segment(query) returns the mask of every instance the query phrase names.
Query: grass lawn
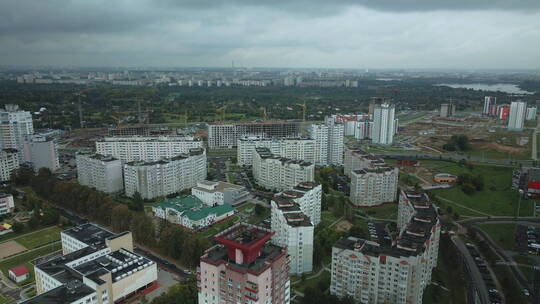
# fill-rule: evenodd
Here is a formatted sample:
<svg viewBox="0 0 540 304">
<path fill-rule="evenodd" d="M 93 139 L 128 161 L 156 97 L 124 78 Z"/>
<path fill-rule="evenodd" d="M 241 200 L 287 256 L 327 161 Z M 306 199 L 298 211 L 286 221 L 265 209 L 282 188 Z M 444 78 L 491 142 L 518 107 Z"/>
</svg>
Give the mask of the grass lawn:
<svg viewBox="0 0 540 304">
<path fill-rule="evenodd" d="M 330 287 L 331 276 L 329 272 L 327 271 L 323 271 L 323 273 L 318 277 L 311 279 L 306 279 L 305 281 L 293 286 L 294 289 L 299 291 L 303 293 L 305 289 L 309 287 L 314 288 L 318 288 L 319 284 L 324 285 L 326 289 Z M 311 276 L 308 273 L 307 277 Z"/>
<path fill-rule="evenodd" d="M 53 226 L 45 230 L 41 230 L 36 232 L 29 233 L 13 239 L 28 249 L 32 249 L 52 242 L 60 240 L 60 233 L 63 229 L 57 226 Z"/>
<path fill-rule="evenodd" d="M 30 262 L 35 259 L 42 256 L 46 255 L 61 249 L 61 243 L 59 242 L 57 243 L 51 244 L 40 248 L 30 252 L 28 252 L 0 262 L 0 271 L 2 271 L 7 278 L 8 276 L 8 270 L 19 265 L 24 264 L 30 271 L 30 278 L 18 284 L 20 286 L 27 284 L 34 281 L 34 275 L 33 266 Z"/>
<path fill-rule="evenodd" d="M 243 213 L 250 214 L 254 212 L 255 206 L 256 204 L 251 202 L 249 203 L 247 203 L 236 209 L 238 210 L 238 211 Z"/>
<path fill-rule="evenodd" d="M 400 171 L 399 174 L 399 182 L 403 183 L 407 185 L 412 186 L 416 185 L 418 183 L 422 183 L 417 177 L 406 172 L 402 171 Z"/>
<path fill-rule="evenodd" d="M 228 182 L 234 184 L 235 180 L 235 176 L 234 173 L 230 172 L 227 172 L 227 178 Z"/>
<path fill-rule="evenodd" d="M 15 303 L 4 296 L 0 294 L 0 304 Z"/>
<path fill-rule="evenodd" d="M 322 211 L 321 214 L 321 220 L 320 225 L 324 227 L 327 227 L 338 219 L 338 217 L 334 216 L 334 214 L 330 211 L 326 210 L 328 211 Z"/>
<path fill-rule="evenodd" d="M 356 209 L 356 213 L 357 212 L 361 215 L 366 215 L 374 218 L 381 219 L 394 219 L 394 221 L 397 217 L 398 204 L 385 204 L 385 205 L 379 206 L 378 207 L 362 208 Z"/>
<path fill-rule="evenodd" d="M 264 208 L 265 210 L 262 214 L 258 215 L 253 215 L 253 216 L 249 218 L 247 222 L 251 224 L 258 224 L 263 221 L 270 216 L 270 208 Z"/>
<path fill-rule="evenodd" d="M 531 268 L 537 265 L 537 264 L 535 260 L 529 256 L 515 255 L 513 258 L 515 262 L 519 264 L 529 265 L 532 267 L 520 266 L 520 269 L 525 276 L 527 280 L 531 283 L 534 281 L 535 272 L 533 268 Z"/>
<path fill-rule="evenodd" d="M 200 237 L 205 238 L 212 236 L 224 230 L 240 220 L 240 217 L 236 216 L 232 216 L 224 221 L 217 224 L 202 232 L 198 234 Z"/>
<path fill-rule="evenodd" d="M 490 236 L 501 248 L 509 250 L 515 250 L 515 238 L 516 224 L 482 224 L 477 226 L 479 228 Z"/>
</svg>

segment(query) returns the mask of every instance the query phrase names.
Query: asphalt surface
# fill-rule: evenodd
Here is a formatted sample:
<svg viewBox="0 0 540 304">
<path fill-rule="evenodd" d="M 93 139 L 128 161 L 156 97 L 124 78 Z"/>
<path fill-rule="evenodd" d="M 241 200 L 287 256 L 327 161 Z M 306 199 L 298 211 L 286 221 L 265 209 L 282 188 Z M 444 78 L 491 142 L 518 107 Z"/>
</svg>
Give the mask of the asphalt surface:
<svg viewBox="0 0 540 304">
<path fill-rule="evenodd" d="M 472 256 L 466 246 L 460 238 L 454 236 L 451 238 L 454 243 L 463 256 L 463 260 L 466 264 L 468 271 L 470 275 L 474 286 L 477 291 L 481 301 L 481 303 L 490 303 L 489 299 L 489 295 L 487 287 L 481 273 Z"/>
</svg>

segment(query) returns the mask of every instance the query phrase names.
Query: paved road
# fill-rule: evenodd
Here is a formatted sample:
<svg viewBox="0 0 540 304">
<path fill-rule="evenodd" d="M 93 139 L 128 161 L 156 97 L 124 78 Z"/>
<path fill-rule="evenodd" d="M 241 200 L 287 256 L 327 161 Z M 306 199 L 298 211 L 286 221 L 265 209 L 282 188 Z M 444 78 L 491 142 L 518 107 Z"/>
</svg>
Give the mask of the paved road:
<svg viewBox="0 0 540 304">
<path fill-rule="evenodd" d="M 499 165 L 514 166 L 521 164 L 525 166 L 531 166 L 534 161 L 532 160 L 519 160 L 508 158 L 510 159 L 491 159 L 482 157 L 454 154 L 442 154 L 420 153 L 410 152 L 412 153 L 394 152 L 378 152 L 374 153 L 377 157 L 386 158 L 410 158 L 422 160 L 441 160 L 460 161 L 462 160 Z"/>
<path fill-rule="evenodd" d="M 533 160 L 537 160 L 537 134 L 539 130 L 540 126 L 540 120 L 538 120 L 537 125 L 533 132 L 532 139 L 532 153 L 531 157 Z"/>
<path fill-rule="evenodd" d="M 481 302 L 485 304 L 490 303 L 489 298 L 488 290 L 485 284 L 485 282 L 474 260 L 469 251 L 463 242 L 460 237 L 453 236 L 451 239 L 461 253 L 463 257 L 472 280 L 472 282 L 479 295 Z"/>
</svg>

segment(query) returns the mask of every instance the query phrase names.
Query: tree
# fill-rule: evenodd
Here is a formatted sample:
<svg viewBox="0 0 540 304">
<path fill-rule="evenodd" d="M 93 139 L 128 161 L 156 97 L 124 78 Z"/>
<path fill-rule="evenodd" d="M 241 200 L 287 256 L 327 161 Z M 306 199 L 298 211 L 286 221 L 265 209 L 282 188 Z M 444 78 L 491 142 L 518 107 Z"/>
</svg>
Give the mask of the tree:
<svg viewBox="0 0 540 304">
<path fill-rule="evenodd" d="M 59 221 L 60 217 L 58 213 L 54 210 L 49 208 L 43 212 L 43 214 L 40 219 L 41 224 L 46 226 L 49 225 L 57 224 Z"/>
<path fill-rule="evenodd" d="M 22 166 L 12 172 L 11 175 L 11 180 L 15 182 L 16 185 L 24 186 L 29 184 L 34 174 L 33 170 L 30 167 L 26 166 Z"/>
<path fill-rule="evenodd" d="M 266 208 L 261 205 L 257 204 L 255 206 L 254 212 L 255 210 L 255 215 L 257 216 L 261 216 L 266 213 Z"/>
<path fill-rule="evenodd" d="M 23 224 L 19 222 L 15 222 L 12 226 L 12 228 L 15 233 L 22 232 L 24 229 L 24 224 Z"/>
<path fill-rule="evenodd" d="M 155 298 L 151 303 L 154 304 L 196 304 L 198 300 L 198 297 L 196 283 L 193 281 L 189 281 L 184 285 L 175 285 L 169 288 L 167 292 Z"/>
<path fill-rule="evenodd" d="M 467 183 L 461 186 L 462 191 L 466 194 L 469 195 L 473 194 L 476 190 L 476 189 L 473 184 Z"/>
<path fill-rule="evenodd" d="M 131 217 L 131 213 L 126 205 L 117 205 L 112 209 L 111 214 L 111 221 L 113 229 L 114 230 L 118 232 L 121 232 L 129 230 L 130 226 Z"/>
<path fill-rule="evenodd" d="M 139 192 L 136 191 L 133 196 L 132 198 L 132 202 L 128 206 L 130 210 L 137 211 L 144 211 L 144 201 Z"/>
</svg>

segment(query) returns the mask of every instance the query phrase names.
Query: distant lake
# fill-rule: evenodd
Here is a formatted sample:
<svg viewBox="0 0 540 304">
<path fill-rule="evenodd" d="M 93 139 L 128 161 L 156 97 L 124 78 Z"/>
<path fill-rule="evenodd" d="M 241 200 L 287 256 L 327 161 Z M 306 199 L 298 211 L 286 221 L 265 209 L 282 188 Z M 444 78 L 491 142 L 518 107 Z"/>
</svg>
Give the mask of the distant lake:
<svg viewBox="0 0 540 304">
<path fill-rule="evenodd" d="M 484 91 L 499 91 L 511 94 L 533 94 L 533 92 L 526 91 L 519 88 L 517 85 L 504 83 L 493 84 L 473 83 L 469 84 L 447 83 L 437 84 L 437 86 L 445 86 L 453 88 L 463 88 Z"/>
</svg>

